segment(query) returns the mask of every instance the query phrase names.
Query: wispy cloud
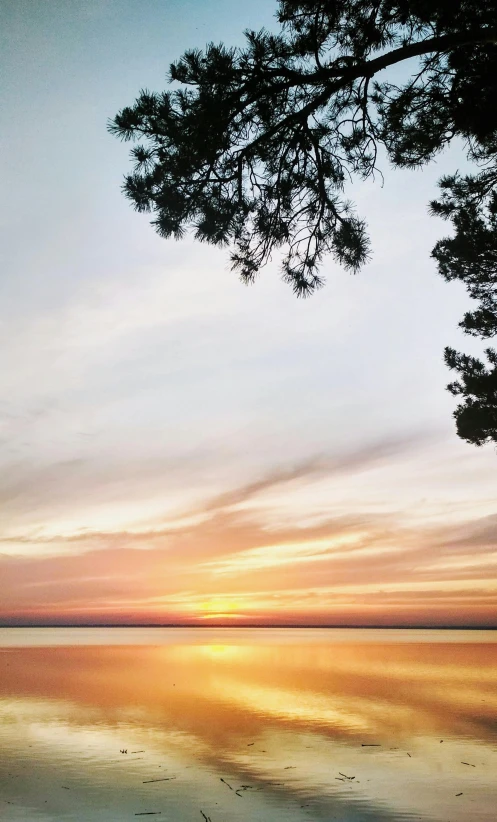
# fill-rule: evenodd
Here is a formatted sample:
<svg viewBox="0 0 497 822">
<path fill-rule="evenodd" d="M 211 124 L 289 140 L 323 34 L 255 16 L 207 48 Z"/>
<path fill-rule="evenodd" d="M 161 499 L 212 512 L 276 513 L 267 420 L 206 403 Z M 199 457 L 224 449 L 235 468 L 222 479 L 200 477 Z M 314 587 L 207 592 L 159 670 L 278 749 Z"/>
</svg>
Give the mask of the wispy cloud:
<svg viewBox="0 0 497 822">
<path fill-rule="evenodd" d="M 159 525 L 99 531 L 84 529 L 57 534 L 29 533 L 1 537 L 4 556 L 0 558 L 3 586 L 0 602 L 0 617 L 5 620 L 20 618 L 43 619 L 49 618 L 124 621 L 190 621 L 210 619 L 233 619 L 249 621 L 317 621 L 353 619 L 364 622 L 391 619 L 422 621 L 460 618 L 469 622 L 494 618 L 497 592 L 497 551 L 494 515 L 431 524 L 413 520 L 393 505 L 377 515 L 361 511 L 360 501 L 345 515 L 322 517 L 318 521 L 277 523 L 268 521 L 267 495 L 283 494 L 298 482 L 301 491 L 317 477 L 340 479 L 376 472 L 385 457 L 385 471 L 391 464 L 393 447 L 401 459 L 406 454 L 401 445 L 388 443 L 335 457 L 322 456 L 279 469 L 178 512 Z"/>
<path fill-rule="evenodd" d="M 267 545 L 241 552 L 224 559 L 206 563 L 205 570 L 212 569 L 213 573 L 228 574 L 236 574 L 254 570 L 261 571 L 266 569 L 301 563 L 322 562 L 338 556 L 350 556 L 351 549 L 368 552 L 368 548 L 362 547 L 367 532 L 358 532 L 317 540 L 305 540 L 298 542 Z"/>
</svg>

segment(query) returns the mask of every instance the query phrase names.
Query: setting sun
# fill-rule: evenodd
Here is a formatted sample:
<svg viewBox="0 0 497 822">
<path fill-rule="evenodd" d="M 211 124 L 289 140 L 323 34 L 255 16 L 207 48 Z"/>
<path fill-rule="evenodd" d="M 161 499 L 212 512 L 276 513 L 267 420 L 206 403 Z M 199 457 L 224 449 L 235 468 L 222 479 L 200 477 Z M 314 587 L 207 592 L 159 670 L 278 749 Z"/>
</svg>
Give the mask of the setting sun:
<svg viewBox="0 0 497 822">
<path fill-rule="evenodd" d="M 200 618 L 204 619 L 217 618 L 237 618 L 238 616 L 239 605 L 236 601 L 228 599 L 215 597 L 204 602 L 199 605 Z"/>
</svg>

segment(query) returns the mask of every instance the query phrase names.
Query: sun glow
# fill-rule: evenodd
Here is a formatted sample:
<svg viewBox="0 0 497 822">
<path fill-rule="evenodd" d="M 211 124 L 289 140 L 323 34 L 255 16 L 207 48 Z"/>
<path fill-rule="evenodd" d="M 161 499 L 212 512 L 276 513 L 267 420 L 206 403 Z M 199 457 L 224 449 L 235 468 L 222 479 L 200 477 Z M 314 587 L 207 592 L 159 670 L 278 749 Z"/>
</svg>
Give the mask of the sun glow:
<svg viewBox="0 0 497 822">
<path fill-rule="evenodd" d="M 238 612 L 240 608 L 239 604 L 237 601 L 221 597 L 215 597 L 201 603 L 198 607 L 200 612 L 200 617 L 204 619 L 221 618 L 235 619 L 240 616 Z"/>
</svg>

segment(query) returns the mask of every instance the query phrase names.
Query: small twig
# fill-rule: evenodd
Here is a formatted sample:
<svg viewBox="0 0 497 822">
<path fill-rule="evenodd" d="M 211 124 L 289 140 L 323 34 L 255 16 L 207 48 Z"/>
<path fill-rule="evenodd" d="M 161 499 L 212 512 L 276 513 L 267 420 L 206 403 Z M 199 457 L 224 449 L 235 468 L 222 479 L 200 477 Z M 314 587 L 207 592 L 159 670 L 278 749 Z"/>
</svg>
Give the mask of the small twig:
<svg viewBox="0 0 497 822">
<path fill-rule="evenodd" d="M 222 778 L 220 778 L 220 781 L 227 785 L 229 789 L 233 791 L 234 790 L 230 784 L 225 780 Z"/>
<path fill-rule="evenodd" d="M 474 764 L 465 762 L 461 762 L 461 764 L 468 765 L 466 766 L 477 767 Z"/>
<path fill-rule="evenodd" d="M 142 784 L 148 784 L 157 782 L 168 781 L 176 779 L 176 777 L 170 777 L 166 778 L 163 778 L 148 780 L 142 782 Z"/>
</svg>

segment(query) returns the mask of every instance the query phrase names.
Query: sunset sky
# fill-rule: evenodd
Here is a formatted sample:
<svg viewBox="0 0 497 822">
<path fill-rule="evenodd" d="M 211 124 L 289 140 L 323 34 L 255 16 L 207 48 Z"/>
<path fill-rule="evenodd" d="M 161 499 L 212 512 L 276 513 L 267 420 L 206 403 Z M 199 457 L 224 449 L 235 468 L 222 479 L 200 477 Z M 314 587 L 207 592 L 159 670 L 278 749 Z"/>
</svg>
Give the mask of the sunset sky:
<svg viewBox="0 0 497 822">
<path fill-rule="evenodd" d="M 497 457 L 492 446 L 477 449 L 457 439 L 451 415 L 455 400 L 444 389 L 451 377 L 442 361 L 445 344 L 470 353 L 481 348 L 456 328 L 470 302 L 462 288 L 441 281 L 429 256 L 431 248 L 448 227 L 426 214 L 439 176 L 465 163 L 456 146 L 425 172 L 393 171 L 384 163 L 385 185 L 356 183 L 349 192 L 368 221 L 375 255 L 358 277 L 347 275 L 328 259 L 323 267 L 327 285 L 311 299 L 299 302 L 279 279 L 276 261 L 247 289 L 229 269 L 227 253 L 186 240 L 180 243 L 158 239 L 144 217 L 134 213 L 119 191 L 130 148 L 106 134 L 106 120 L 134 99 L 141 88 L 163 89 L 168 64 L 186 49 L 214 40 L 237 44 L 245 27 L 275 26 L 273 2 L 231 0 L 3 0 L 0 11 L 1 137 L 0 392 L 0 623 L 376 624 L 497 625 Z"/>
</svg>

